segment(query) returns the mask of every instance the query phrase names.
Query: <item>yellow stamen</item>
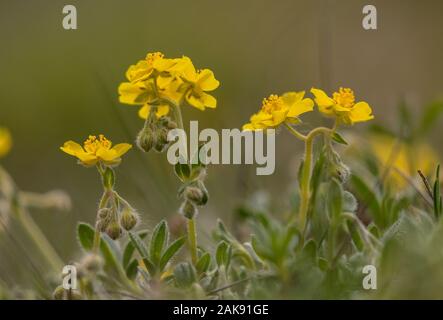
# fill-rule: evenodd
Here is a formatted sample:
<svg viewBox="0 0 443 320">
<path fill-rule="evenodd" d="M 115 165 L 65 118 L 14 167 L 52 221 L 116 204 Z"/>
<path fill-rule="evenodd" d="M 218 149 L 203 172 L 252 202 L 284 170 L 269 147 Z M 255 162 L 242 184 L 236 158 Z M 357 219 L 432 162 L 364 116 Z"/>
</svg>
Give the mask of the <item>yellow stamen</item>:
<svg viewBox="0 0 443 320">
<path fill-rule="evenodd" d="M 333 94 L 333 98 L 336 103 L 346 108 L 352 108 L 355 103 L 355 99 L 354 92 L 349 88 L 344 88 L 340 87 L 338 92 L 334 92 Z"/>
<path fill-rule="evenodd" d="M 262 108 L 263 111 L 270 114 L 275 111 L 281 110 L 284 106 L 284 104 L 282 98 L 277 95 L 273 94 L 272 94 L 267 98 L 263 99 L 263 103 Z"/>
<path fill-rule="evenodd" d="M 85 151 L 91 154 L 95 154 L 98 150 L 98 149 L 103 148 L 108 150 L 112 147 L 112 142 L 105 137 L 104 135 L 100 134 L 98 138 L 96 136 L 90 135 L 88 138 L 84 143 L 84 147 Z"/>
</svg>

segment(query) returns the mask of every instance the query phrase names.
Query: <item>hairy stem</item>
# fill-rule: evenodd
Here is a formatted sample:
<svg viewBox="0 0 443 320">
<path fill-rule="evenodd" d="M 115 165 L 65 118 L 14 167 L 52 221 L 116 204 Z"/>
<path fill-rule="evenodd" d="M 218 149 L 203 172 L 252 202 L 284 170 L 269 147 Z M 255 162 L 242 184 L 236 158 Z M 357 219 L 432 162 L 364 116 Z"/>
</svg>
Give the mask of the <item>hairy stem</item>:
<svg viewBox="0 0 443 320">
<path fill-rule="evenodd" d="M 193 218 L 187 220 L 188 228 L 188 242 L 191 254 L 191 258 L 194 265 L 196 265 L 198 259 L 197 248 L 197 236 L 195 224 L 195 219 Z"/>
<path fill-rule="evenodd" d="M 328 135 L 332 134 L 332 130 L 328 128 L 320 127 L 314 129 L 306 136 L 301 134 L 290 126 L 289 124 L 285 123 L 286 126 L 291 133 L 298 138 L 305 142 L 305 156 L 302 171 L 300 185 L 300 201 L 299 214 L 298 214 L 300 230 L 302 231 L 302 235 L 304 235 L 305 230 L 307 222 L 307 216 L 309 207 L 310 193 L 310 188 L 311 172 L 313 153 L 313 146 L 314 138 L 318 135 L 323 134 Z"/>
</svg>

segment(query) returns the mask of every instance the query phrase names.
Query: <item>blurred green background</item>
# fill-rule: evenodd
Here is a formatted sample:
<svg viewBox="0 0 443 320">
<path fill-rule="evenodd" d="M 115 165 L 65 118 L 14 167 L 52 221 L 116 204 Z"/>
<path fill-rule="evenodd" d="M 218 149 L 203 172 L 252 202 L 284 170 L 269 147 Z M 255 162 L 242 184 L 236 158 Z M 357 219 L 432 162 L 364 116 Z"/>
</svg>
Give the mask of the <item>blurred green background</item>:
<svg viewBox="0 0 443 320">
<path fill-rule="evenodd" d="M 133 142 L 143 123 L 137 116 L 137 107 L 118 104 L 117 88 L 128 66 L 152 51 L 161 51 L 169 57 L 190 56 L 198 68 L 211 68 L 222 85 L 214 93 L 218 100 L 218 109 L 202 112 L 187 106 L 183 110 L 185 121 L 198 119 L 200 128 L 239 128 L 260 107 L 262 98 L 270 94 L 319 86 L 330 92 L 340 86 L 353 87 L 357 96 L 371 103 L 377 122 L 396 126 L 395 108 L 402 99 L 417 108 L 430 101 L 442 96 L 443 54 L 443 2 L 410 0 L 370 1 L 378 9 L 378 31 L 365 31 L 361 26 L 363 6 L 369 1 L 348 0 L 280 1 L 244 0 L 202 1 L 142 0 L 48 1 L 0 0 L 0 125 L 9 127 L 14 137 L 14 149 L 2 162 L 22 189 L 42 192 L 52 189 L 64 189 L 72 196 L 73 208 L 69 213 L 47 212 L 34 212 L 33 216 L 64 259 L 73 259 L 78 251 L 74 227 L 78 221 L 94 222 L 101 186 L 97 172 L 77 165 L 75 160 L 60 152 L 59 147 L 67 140 L 83 141 L 89 134 L 103 133 L 114 142 Z M 277 139 L 277 163 L 275 175 L 265 177 L 255 176 L 255 166 L 211 166 L 207 182 L 211 197 L 209 205 L 199 215 L 200 228 L 208 236 L 217 216 L 228 220 L 234 208 L 254 190 L 266 189 L 285 205 L 289 184 L 293 182 L 300 155 L 300 145 L 283 132 Z M 150 227 L 161 218 L 174 216 L 180 203 L 175 196 L 179 184 L 163 154 L 143 154 L 134 148 L 125 158 L 117 173 L 119 192 L 141 212 L 144 227 Z M 62 7 L 67 4 L 75 5 L 78 12 L 78 30 L 64 30 L 62 26 Z M 0 273 L 11 272 L 18 262 L 8 250 L 0 250 Z M 435 142 L 443 131 L 435 130 Z"/>
</svg>

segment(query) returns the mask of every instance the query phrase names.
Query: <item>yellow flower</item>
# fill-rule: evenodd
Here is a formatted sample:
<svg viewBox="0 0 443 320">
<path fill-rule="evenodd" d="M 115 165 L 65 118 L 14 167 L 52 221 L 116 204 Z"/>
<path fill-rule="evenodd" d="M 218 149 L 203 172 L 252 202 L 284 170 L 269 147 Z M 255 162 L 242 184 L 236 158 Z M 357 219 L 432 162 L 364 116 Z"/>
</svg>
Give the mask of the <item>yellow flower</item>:
<svg viewBox="0 0 443 320">
<path fill-rule="evenodd" d="M 398 171 L 410 177 L 417 177 L 417 171 L 420 170 L 427 176 L 434 174 L 435 169 L 439 161 L 439 159 L 436 153 L 430 145 L 423 143 L 405 144 L 407 143 L 399 142 L 394 138 L 384 135 L 377 134 L 369 137 L 369 144 L 380 164 L 384 167 L 389 163 L 392 167 L 389 176 L 389 180 L 394 183 L 399 187 L 404 187 L 408 184 Z"/>
<path fill-rule="evenodd" d="M 84 143 L 83 147 L 79 144 L 73 141 L 68 141 L 64 143 L 63 147 L 59 148 L 64 152 L 78 158 L 80 163 L 86 166 L 92 166 L 100 162 L 106 165 L 116 165 L 120 163 L 122 155 L 126 153 L 132 147 L 130 144 L 124 143 L 118 144 L 112 147 L 112 142 L 107 139 L 102 135 L 98 137 L 90 135 Z"/>
<path fill-rule="evenodd" d="M 216 108 L 217 102 L 215 98 L 211 95 L 206 93 L 214 90 L 218 88 L 220 83 L 215 78 L 214 74 L 211 70 L 207 69 L 196 71 L 195 67 L 190 59 L 186 57 L 183 57 L 181 63 L 178 64 L 176 70 L 185 82 L 182 86 L 186 87 L 186 83 L 190 86 L 185 91 L 185 100 L 191 105 L 203 111 L 206 107 L 211 108 Z"/>
<path fill-rule="evenodd" d="M 12 140 L 11 135 L 8 129 L 0 127 L 0 157 L 2 157 L 6 155 L 10 150 L 12 146 Z"/>
<path fill-rule="evenodd" d="M 260 130 L 277 127 L 277 126 L 286 121 L 293 123 L 297 123 L 301 121 L 298 118 L 301 114 L 312 111 L 314 104 L 311 98 L 304 98 L 305 92 L 301 91 L 302 92 L 290 92 L 286 93 L 281 96 L 275 95 L 271 95 L 263 100 L 263 104 L 259 112 L 251 116 L 250 123 L 248 123 L 243 126 L 243 130 Z"/>
<path fill-rule="evenodd" d="M 149 78 L 155 70 L 159 73 L 166 72 L 171 68 L 177 63 L 176 59 L 168 59 L 164 58 L 164 54 L 160 52 L 156 52 L 154 53 L 148 53 L 145 59 L 140 61 L 135 65 L 131 65 L 126 72 L 126 76 L 128 80 L 132 83 L 145 80 Z"/>
<path fill-rule="evenodd" d="M 355 124 L 353 123 L 368 121 L 374 118 L 372 114 L 372 110 L 368 103 L 363 101 L 355 103 L 355 99 L 354 92 L 348 88 L 340 88 L 338 92 L 334 92 L 332 98 L 327 95 L 323 90 L 312 88 L 311 92 L 315 97 L 315 101 L 318 105 L 319 111 L 328 116 L 336 117 L 341 122 L 345 124 Z"/>
<path fill-rule="evenodd" d="M 192 62 L 188 57 L 170 59 L 164 58 L 163 54 L 159 53 L 148 54 L 145 60 L 140 61 L 135 65 L 129 67 L 126 76 L 129 82 L 121 83 L 118 89 L 120 102 L 126 104 L 143 106 L 139 111 L 139 117 L 146 119 L 154 105 L 156 106 L 156 115 L 159 117 L 169 114 L 169 104 L 179 105 L 183 99 L 196 108 L 203 110 L 207 107 L 216 108 L 216 99 L 205 92 L 214 90 L 219 86 L 219 82 L 215 78 L 213 72 L 206 69 L 197 72 Z"/>
</svg>

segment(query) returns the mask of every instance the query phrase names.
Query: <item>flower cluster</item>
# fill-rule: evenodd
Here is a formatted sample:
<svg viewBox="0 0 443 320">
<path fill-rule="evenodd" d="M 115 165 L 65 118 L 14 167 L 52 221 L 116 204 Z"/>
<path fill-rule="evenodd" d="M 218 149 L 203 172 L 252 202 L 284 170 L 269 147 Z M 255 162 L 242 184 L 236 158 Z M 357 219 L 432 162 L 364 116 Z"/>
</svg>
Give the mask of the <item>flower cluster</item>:
<svg viewBox="0 0 443 320">
<path fill-rule="evenodd" d="M 0 127 L 0 157 L 2 157 L 6 155 L 10 150 L 12 146 L 12 140 L 11 135 L 8 129 Z"/>
<path fill-rule="evenodd" d="M 300 122 L 299 116 L 308 112 L 313 111 L 314 104 L 313 100 L 309 98 L 305 98 L 305 91 L 299 92 L 289 92 L 279 96 L 273 94 L 263 100 L 263 104 L 259 112 L 251 116 L 250 122 L 243 126 L 243 130 L 264 130 L 270 128 L 275 128 L 284 123 L 291 124 L 296 124 Z M 340 88 L 339 91 L 333 93 L 332 98 L 328 97 L 326 93 L 319 89 L 312 88 L 311 92 L 314 96 L 319 111 L 324 115 L 330 117 L 334 117 L 338 123 L 348 124 L 351 125 L 358 122 L 367 121 L 373 119 L 372 110 L 368 103 L 364 102 L 359 102 L 355 103 L 355 97 L 353 91 L 348 88 Z"/>
<path fill-rule="evenodd" d="M 138 61 L 135 65 L 131 65 L 125 74 L 128 81 L 121 84 L 118 89 L 120 102 L 125 104 L 142 106 L 138 113 L 141 118 L 146 119 L 153 108 L 157 117 L 165 116 L 169 113 L 171 105 L 180 105 L 184 99 L 190 105 L 201 110 L 205 110 L 205 108 L 215 108 L 217 103 L 216 99 L 211 95 L 207 93 L 214 90 L 219 86 L 219 82 L 216 80 L 212 71 L 208 69 L 196 70 L 190 58 L 186 57 L 178 58 L 165 58 L 162 53 L 157 52 L 148 54 L 145 59 Z"/>
</svg>

